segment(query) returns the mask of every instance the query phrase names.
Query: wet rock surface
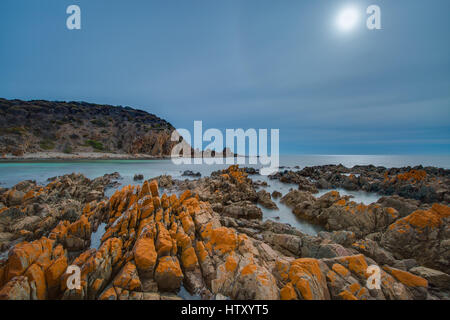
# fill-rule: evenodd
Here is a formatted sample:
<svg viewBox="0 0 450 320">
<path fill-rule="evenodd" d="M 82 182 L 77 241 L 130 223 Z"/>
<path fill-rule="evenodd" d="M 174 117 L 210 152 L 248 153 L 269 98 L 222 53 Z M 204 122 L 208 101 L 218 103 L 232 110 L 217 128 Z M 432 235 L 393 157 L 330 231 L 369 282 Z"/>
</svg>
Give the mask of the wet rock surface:
<svg viewBox="0 0 450 320">
<path fill-rule="evenodd" d="M 322 166 L 306 167 L 301 170 L 294 171 L 290 170 L 281 171 L 269 177 L 285 183 L 291 183 L 299 185 L 299 190 L 309 191 L 313 193 L 315 188 L 322 189 L 335 189 L 340 188 L 348 190 L 358 190 L 370 192 L 375 192 L 384 195 L 397 195 L 404 198 L 420 200 L 423 203 L 433 203 L 437 202 L 449 204 L 450 200 L 450 170 L 440 168 L 419 166 L 413 167 L 392 168 L 376 167 L 372 165 L 362 166 L 355 166 L 352 168 L 347 168 L 341 165 L 326 165 Z"/>
<path fill-rule="evenodd" d="M 185 170 L 182 174 L 182 176 L 200 177 L 201 177 L 201 173 L 199 172 L 194 172 L 190 170 Z"/>
<path fill-rule="evenodd" d="M 80 175 L 70 175 L 57 178 L 44 187 L 36 186 L 34 182 L 25 181 L 10 189 L 4 190 L 0 198 L 0 241 L 7 244 L 8 256 L 0 261 L 0 299 L 76 299 L 143 300 L 180 299 L 177 295 L 181 288 L 204 299 L 335 299 L 339 300 L 382 299 L 449 299 L 449 221 L 450 209 L 445 201 L 433 204 L 400 196 L 387 196 L 369 205 L 360 204 L 334 191 L 317 198 L 307 189 L 292 190 L 281 198 L 281 202 L 292 208 L 293 214 L 323 226 L 327 229 L 316 236 L 307 235 L 289 225 L 269 220 L 263 221 L 259 205 L 270 207 L 274 196 L 264 190 L 256 191 L 257 186 L 240 167 L 232 167 L 195 180 L 175 181 L 169 176 L 161 176 L 138 185 L 123 187 L 106 200 L 103 196 L 104 187 L 112 182 L 106 177 L 90 180 Z M 68 287 L 68 267 L 74 265 L 81 269 L 81 288 Z M 91 235 L 102 224 L 106 225 L 99 249 L 89 248 Z M 374 288 L 368 282 L 373 267 L 380 268 L 380 287 Z M 161 190 L 175 190 L 172 195 Z"/>
</svg>

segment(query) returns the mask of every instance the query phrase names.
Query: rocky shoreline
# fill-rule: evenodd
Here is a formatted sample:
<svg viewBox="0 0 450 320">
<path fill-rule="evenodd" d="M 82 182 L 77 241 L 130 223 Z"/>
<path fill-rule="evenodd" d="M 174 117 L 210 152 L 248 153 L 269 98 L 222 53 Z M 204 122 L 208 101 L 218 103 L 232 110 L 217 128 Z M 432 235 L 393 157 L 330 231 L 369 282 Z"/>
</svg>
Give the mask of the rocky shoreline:
<svg viewBox="0 0 450 320">
<path fill-rule="evenodd" d="M 298 299 L 369 300 L 450 299 L 450 243 L 449 170 L 421 167 L 392 169 L 370 166 L 358 166 L 350 169 L 342 166 L 319 166 L 295 171 L 286 169 L 270 178 L 299 186 L 285 194 L 264 191 L 261 183 L 251 179 L 247 172 L 257 176 L 250 168 L 231 167 L 194 180 L 175 180 L 170 176 L 160 176 L 141 184 L 119 188 L 109 199 L 105 197 L 105 189 L 118 186 L 120 176 L 116 173 L 91 180 L 77 174 L 55 177 L 45 186 L 39 186 L 33 181 L 24 181 L 9 189 L 0 189 L 0 299 L 65 299 L 156 300 L 181 299 L 177 294 L 182 286 L 191 294 L 206 299 Z M 289 225 L 269 220 L 263 221 L 263 214 L 259 206 L 276 210 L 275 197 L 292 209 L 292 214 L 326 229 L 314 236 L 305 234 Z M 318 190 L 335 188 L 376 192 L 385 195 L 375 203 L 364 205 L 334 191 L 315 197 Z M 66 270 L 71 264 L 81 268 L 81 289 L 68 289 Z M 380 268 L 380 281 L 378 289 L 368 285 L 369 266 Z M 106 224 L 99 248 L 91 247 L 92 234 Z"/>
<path fill-rule="evenodd" d="M 36 153 L 27 153 L 20 156 L 16 156 L 11 154 L 7 154 L 0 158 L 0 162 L 23 161 L 47 161 L 70 160 L 163 160 L 170 159 L 170 156 L 154 156 L 146 154 L 136 154 L 114 153 L 86 152 L 71 153 L 53 152 L 38 152 Z"/>
</svg>

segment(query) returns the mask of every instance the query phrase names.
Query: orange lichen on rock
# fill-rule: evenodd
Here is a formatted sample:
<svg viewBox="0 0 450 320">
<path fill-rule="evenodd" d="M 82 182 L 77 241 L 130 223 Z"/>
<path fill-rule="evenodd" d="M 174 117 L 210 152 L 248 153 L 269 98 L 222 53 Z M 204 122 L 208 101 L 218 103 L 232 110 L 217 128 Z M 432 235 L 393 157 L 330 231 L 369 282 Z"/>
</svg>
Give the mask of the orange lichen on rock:
<svg viewBox="0 0 450 320">
<path fill-rule="evenodd" d="M 390 273 L 390 274 L 403 284 L 409 287 L 428 287 L 428 281 L 425 279 L 421 277 L 412 274 L 406 271 L 401 270 L 385 266 L 383 269 Z"/>
<path fill-rule="evenodd" d="M 159 289 L 163 291 L 173 291 L 178 289 L 181 285 L 183 275 L 177 257 L 166 256 L 159 259 L 157 268 L 156 268 L 154 277 Z"/>
<path fill-rule="evenodd" d="M 329 270 L 326 276 L 328 282 L 329 281 L 334 287 L 334 284 L 336 280 L 337 275 L 334 271 L 330 270 L 330 272 Z"/>
<path fill-rule="evenodd" d="M 193 221 L 191 217 L 188 213 L 183 212 L 181 213 L 180 213 L 179 217 L 181 220 L 182 225 L 184 230 L 187 234 L 193 234 L 195 231 L 195 226 Z"/>
<path fill-rule="evenodd" d="M 257 267 L 254 263 L 250 263 L 243 268 L 241 272 L 241 275 L 244 276 L 256 273 Z"/>
<path fill-rule="evenodd" d="M 142 199 L 144 196 L 151 195 L 151 191 L 150 186 L 148 181 L 146 180 L 143 184 L 138 197 Z"/>
<path fill-rule="evenodd" d="M 26 201 L 35 197 L 35 192 L 32 190 L 31 190 L 27 192 L 24 196 L 22 200 L 23 201 L 25 202 Z"/>
<path fill-rule="evenodd" d="M 368 267 L 367 263 L 363 255 L 359 253 L 359 255 L 348 256 L 340 258 L 340 262 L 345 264 L 348 265 L 348 269 L 355 273 L 361 277 L 367 278 L 368 276 L 366 272 Z"/>
<path fill-rule="evenodd" d="M 397 210 L 391 207 L 388 207 L 386 210 L 386 212 L 394 218 L 397 218 L 398 216 L 399 215 Z"/>
<path fill-rule="evenodd" d="M 149 186 L 149 187 L 151 191 L 152 196 L 154 197 L 158 197 L 159 195 L 159 193 L 158 184 L 156 180 L 152 180 Z"/>
<path fill-rule="evenodd" d="M 191 192 L 190 190 L 186 190 L 180 195 L 179 199 L 180 203 L 184 203 L 182 202 L 191 196 Z"/>
<path fill-rule="evenodd" d="M 358 298 L 348 291 L 346 290 L 345 290 L 341 292 L 337 295 L 342 298 L 340 299 L 347 300 L 358 300 Z"/>
<path fill-rule="evenodd" d="M 98 298 L 101 300 L 117 300 L 117 295 L 115 290 L 114 287 L 110 287 L 102 293 L 102 295 Z"/>
<path fill-rule="evenodd" d="M 333 263 L 332 270 L 334 271 L 338 274 L 343 277 L 345 277 L 350 274 L 349 270 L 340 264 L 335 263 L 334 265 Z"/>
<path fill-rule="evenodd" d="M 62 276 L 65 272 L 68 266 L 68 262 L 66 257 L 62 256 L 56 260 L 49 266 L 45 272 L 46 284 L 47 282 L 49 297 L 53 298 L 58 295 L 60 287 L 60 280 Z"/>
<path fill-rule="evenodd" d="M 314 297 L 313 296 L 309 282 L 306 279 L 302 278 L 298 278 L 298 279 L 294 281 L 295 286 L 299 291 L 301 295 L 304 300 L 313 300 Z"/>
<path fill-rule="evenodd" d="M 294 260 L 291 264 L 291 266 L 289 274 L 290 279 L 294 280 L 296 276 L 297 277 L 299 272 L 305 272 L 315 277 L 320 281 L 321 281 L 323 276 L 319 266 L 319 263 L 317 259 L 311 258 L 299 258 L 301 259 Z"/>
<path fill-rule="evenodd" d="M 211 231 L 211 237 L 209 243 L 214 249 L 218 251 L 222 254 L 228 253 L 233 251 L 237 248 L 238 244 L 238 238 L 234 230 L 226 227 L 219 227 Z"/>
<path fill-rule="evenodd" d="M 297 300 L 298 298 L 297 294 L 293 286 L 292 282 L 289 282 L 280 290 L 280 294 L 281 300 Z"/>
<path fill-rule="evenodd" d="M 329 194 L 334 198 L 336 199 L 340 197 L 340 195 L 338 191 L 332 190 Z"/>
<path fill-rule="evenodd" d="M 247 173 L 244 172 L 244 170 L 240 169 L 238 165 L 231 165 L 231 166 L 224 170 L 222 170 L 222 175 L 220 175 L 226 179 L 231 179 L 235 182 L 240 184 L 244 182 L 247 177 Z"/>
<path fill-rule="evenodd" d="M 162 223 L 158 222 L 157 224 L 158 228 L 158 235 L 156 243 L 156 248 L 158 255 L 159 256 L 170 255 L 172 248 L 173 244 L 172 239 L 169 232 L 168 231 L 164 226 Z"/>
<path fill-rule="evenodd" d="M 327 294 L 324 291 L 326 287 L 326 280 L 322 273 L 317 259 L 309 258 L 301 258 L 291 262 L 290 265 L 282 261 L 277 261 L 276 265 L 277 271 L 283 280 L 289 280 L 301 298 L 307 300 L 320 299 L 324 299 Z"/>
<path fill-rule="evenodd" d="M 285 281 L 289 279 L 289 273 L 290 264 L 285 261 L 279 260 L 277 260 L 276 263 L 276 268 L 277 272 L 283 281 Z"/>
<path fill-rule="evenodd" d="M 204 243 L 201 241 L 197 241 L 196 246 L 196 251 L 198 258 L 200 261 L 201 262 L 205 261 L 208 255 L 208 253 L 205 248 Z"/>
<path fill-rule="evenodd" d="M 345 199 L 341 199 L 337 201 L 336 204 L 337 205 L 342 206 L 346 205 L 346 200 Z"/>
<path fill-rule="evenodd" d="M 361 288 L 362 287 L 358 284 L 360 283 L 354 283 L 349 286 L 350 291 L 352 294 L 356 294 Z"/>
<path fill-rule="evenodd" d="M 409 215 L 403 218 L 398 220 L 392 224 L 389 228 L 390 230 L 394 230 L 394 229 L 407 231 L 409 225 L 416 229 L 423 229 L 428 227 L 433 229 L 441 226 L 443 218 L 450 217 L 450 207 L 448 206 L 437 204 L 433 204 L 432 208 L 428 210 L 417 210 Z"/>
<path fill-rule="evenodd" d="M 184 269 L 187 270 L 191 270 L 195 269 L 198 265 L 198 259 L 196 255 L 195 251 L 193 247 L 190 247 L 182 251 L 181 257 L 181 261 Z"/>
<path fill-rule="evenodd" d="M 47 287 L 45 275 L 43 270 L 36 264 L 34 264 L 29 267 L 25 273 L 25 275 L 28 279 L 30 281 L 34 281 L 36 286 L 36 295 L 39 300 L 45 300 L 47 297 Z"/>
<path fill-rule="evenodd" d="M 132 291 L 137 290 L 141 288 L 141 283 L 137 273 L 136 267 L 133 263 L 129 262 L 123 267 L 123 268 L 119 274 L 116 277 L 113 282 L 113 285 L 120 288 Z"/>
<path fill-rule="evenodd" d="M 225 265 L 225 269 L 229 272 L 234 272 L 236 269 L 238 264 L 237 263 L 236 259 L 231 255 L 230 254 L 227 258 Z"/>
<path fill-rule="evenodd" d="M 50 263 L 54 241 L 44 238 L 31 242 L 32 243 L 24 242 L 18 244 L 10 251 L 7 263 L 4 277 L 4 281 L 8 281 L 14 277 L 22 275 L 34 262 L 38 263 L 41 267 L 46 268 Z"/>
<path fill-rule="evenodd" d="M 425 179 L 427 175 L 426 171 L 422 170 L 414 170 L 414 169 L 407 172 L 398 174 L 396 177 L 398 180 L 403 181 L 415 180 L 416 181 L 421 181 Z"/>
<path fill-rule="evenodd" d="M 82 215 L 78 220 L 68 226 L 68 230 L 67 230 L 70 234 L 79 236 L 81 238 L 89 238 L 91 233 L 91 227 L 90 223 L 86 217 L 86 216 Z"/>
<path fill-rule="evenodd" d="M 157 258 L 157 254 L 155 249 L 154 242 L 153 238 L 148 237 L 144 237 L 137 240 L 134 250 L 134 256 L 137 268 L 142 271 L 147 272 L 153 272 L 154 266 L 155 268 Z"/>
</svg>

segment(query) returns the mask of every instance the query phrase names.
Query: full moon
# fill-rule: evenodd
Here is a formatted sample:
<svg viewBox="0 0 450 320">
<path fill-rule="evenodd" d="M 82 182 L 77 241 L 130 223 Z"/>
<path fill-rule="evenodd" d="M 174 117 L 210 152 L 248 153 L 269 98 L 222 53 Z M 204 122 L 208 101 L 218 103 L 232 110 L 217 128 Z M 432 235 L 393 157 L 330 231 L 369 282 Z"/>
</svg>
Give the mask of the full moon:
<svg viewBox="0 0 450 320">
<path fill-rule="evenodd" d="M 344 31 L 348 31 L 354 28 L 357 23 L 359 19 L 359 15 L 357 10 L 354 8 L 350 7 L 342 10 L 339 14 L 337 18 L 337 25 L 340 30 Z"/>
</svg>

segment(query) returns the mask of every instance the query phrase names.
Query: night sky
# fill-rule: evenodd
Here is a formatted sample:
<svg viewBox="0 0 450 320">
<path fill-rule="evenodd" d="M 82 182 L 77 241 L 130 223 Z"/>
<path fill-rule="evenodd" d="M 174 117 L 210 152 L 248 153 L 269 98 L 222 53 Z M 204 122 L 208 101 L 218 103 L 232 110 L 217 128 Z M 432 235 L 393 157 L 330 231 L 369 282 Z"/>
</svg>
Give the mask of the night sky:
<svg viewBox="0 0 450 320">
<path fill-rule="evenodd" d="M 203 120 L 203 128 L 280 128 L 280 152 L 288 154 L 450 154 L 450 0 L 373 0 L 369 1 L 305 0 L 189 0 L 127 1 L 95 0 L 0 0 L 0 97 L 6 98 L 86 101 L 95 103 L 130 106 L 153 113 L 171 122 L 175 127 L 191 129 L 195 120 Z M 335 22 L 341 10 L 352 6 L 361 16 L 353 29 L 343 32 Z M 82 30 L 66 29 L 66 7 L 74 3 L 81 7 Z M 380 5 L 382 30 L 366 29 L 366 8 L 372 4 Z"/>
</svg>

